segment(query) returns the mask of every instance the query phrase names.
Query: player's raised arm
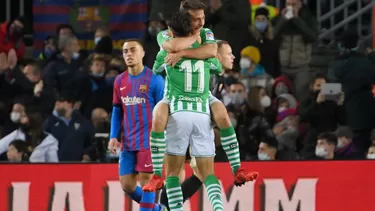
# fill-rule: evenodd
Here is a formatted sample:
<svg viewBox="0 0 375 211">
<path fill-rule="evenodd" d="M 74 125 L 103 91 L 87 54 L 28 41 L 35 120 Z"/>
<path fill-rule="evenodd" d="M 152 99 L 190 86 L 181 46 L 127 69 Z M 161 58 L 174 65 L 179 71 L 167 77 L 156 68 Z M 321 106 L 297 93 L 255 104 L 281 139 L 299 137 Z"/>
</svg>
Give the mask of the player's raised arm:
<svg viewBox="0 0 375 211">
<path fill-rule="evenodd" d="M 166 74 L 165 71 L 166 66 L 164 62 L 164 59 L 167 54 L 168 53 L 164 50 L 162 50 L 158 52 L 157 56 L 152 69 L 154 74 L 156 75 L 160 75 L 164 76 Z"/>
<path fill-rule="evenodd" d="M 224 74 L 223 68 L 219 60 L 215 57 L 216 58 L 211 58 L 208 60 L 211 64 L 210 65 L 210 73 L 213 74 L 221 75 Z"/>
<path fill-rule="evenodd" d="M 157 37 L 157 41 L 160 47 L 166 51 L 172 53 L 178 52 L 189 47 L 197 41 L 198 37 L 197 38 L 198 35 L 187 37 L 173 38 L 170 33 L 169 30 L 160 31 Z"/>
<path fill-rule="evenodd" d="M 218 48 L 215 40 L 213 32 L 209 29 L 205 28 L 200 31 L 200 36 L 202 40 L 202 44 L 200 47 L 187 49 L 183 50 L 179 52 L 181 57 L 190 58 L 201 59 L 205 59 L 209 58 L 216 57 Z"/>
<path fill-rule="evenodd" d="M 120 87 L 119 87 L 121 82 L 122 74 L 118 76 L 117 77 L 114 83 L 113 96 L 113 107 L 111 120 L 110 139 L 112 139 L 117 138 L 120 131 L 121 126 L 122 112 L 122 107 L 120 93 Z"/>
</svg>

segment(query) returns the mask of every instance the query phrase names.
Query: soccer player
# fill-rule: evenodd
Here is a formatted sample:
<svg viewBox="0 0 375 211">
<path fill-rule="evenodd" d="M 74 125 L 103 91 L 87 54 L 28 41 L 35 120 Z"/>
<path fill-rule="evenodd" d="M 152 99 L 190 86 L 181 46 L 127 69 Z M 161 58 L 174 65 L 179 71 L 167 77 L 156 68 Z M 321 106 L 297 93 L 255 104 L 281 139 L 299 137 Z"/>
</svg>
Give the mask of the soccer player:
<svg viewBox="0 0 375 211">
<path fill-rule="evenodd" d="M 183 211 L 183 196 L 179 179 L 179 175 L 182 165 L 184 164 L 186 152 L 190 144 L 191 150 L 191 155 L 195 157 L 198 169 L 204 181 L 211 204 L 214 211 L 223 211 L 221 192 L 221 187 L 214 173 L 213 164 L 213 160 L 215 153 L 215 146 L 212 135 L 211 119 L 210 114 L 210 94 L 209 90 L 210 76 L 210 71 L 214 73 L 221 73 L 222 68 L 217 58 L 212 58 L 205 60 L 183 58 L 173 67 L 168 65 L 163 65 L 167 74 L 166 79 L 166 98 L 169 100 L 170 112 L 166 133 L 166 155 L 165 153 L 167 175 L 166 184 L 169 206 L 171 210 L 179 211 Z M 174 37 L 186 37 L 190 35 L 192 31 L 192 16 L 186 12 L 180 12 L 173 15 L 168 24 Z M 163 50 L 158 53 L 157 57 L 157 61 L 166 56 L 167 52 Z M 192 47 L 198 47 L 199 43 L 194 43 Z"/>
<path fill-rule="evenodd" d="M 152 70 L 144 66 L 142 62 L 145 53 L 142 45 L 140 41 L 135 39 L 127 39 L 123 46 L 123 58 L 129 70 L 117 76 L 114 83 L 113 100 L 113 106 L 110 135 L 109 148 L 113 152 L 119 145 L 117 138 L 121 128 L 122 134 L 122 150 L 119 159 L 119 175 L 122 188 L 132 199 L 140 204 L 142 210 L 152 210 L 148 204 L 142 203 L 141 199 L 143 200 L 141 187 L 137 186 L 137 175 L 138 173 L 141 186 L 147 183 L 151 177 L 153 170 L 151 158 L 149 139 L 149 135 L 151 128 L 152 111 L 155 105 L 163 98 L 164 92 L 164 81 L 162 77 L 153 74 Z"/>
<path fill-rule="evenodd" d="M 183 57 L 186 58 L 205 59 L 217 56 L 217 45 L 211 30 L 203 27 L 205 18 L 204 13 L 205 5 L 199 0 L 183 0 L 181 4 L 181 11 L 187 11 L 193 18 L 192 22 L 193 32 L 193 36 L 173 38 L 168 30 L 160 32 L 158 36 L 158 42 L 162 49 L 169 52 L 178 52 L 168 54 L 165 59 L 166 62 L 173 65 Z M 210 104 L 214 120 L 216 124 L 220 129 L 220 133 L 222 145 L 226 153 L 234 175 L 234 181 L 235 185 L 241 185 L 248 181 L 256 180 L 258 172 L 251 172 L 241 167 L 237 138 L 226 109 L 222 103 L 214 97 L 210 95 Z M 149 183 L 143 187 L 143 191 L 153 191 L 162 188 L 163 183 L 161 178 L 162 174 L 163 158 L 165 150 L 165 136 L 164 132 L 168 119 L 169 108 L 165 102 L 160 102 L 155 108 L 153 112 L 153 119 L 152 128 L 150 136 L 150 141 L 152 152 L 152 160 L 154 167 L 154 175 Z M 202 43 L 202 46 L 195 48 L 188 48 L 198 41 Z"/>
</svg>

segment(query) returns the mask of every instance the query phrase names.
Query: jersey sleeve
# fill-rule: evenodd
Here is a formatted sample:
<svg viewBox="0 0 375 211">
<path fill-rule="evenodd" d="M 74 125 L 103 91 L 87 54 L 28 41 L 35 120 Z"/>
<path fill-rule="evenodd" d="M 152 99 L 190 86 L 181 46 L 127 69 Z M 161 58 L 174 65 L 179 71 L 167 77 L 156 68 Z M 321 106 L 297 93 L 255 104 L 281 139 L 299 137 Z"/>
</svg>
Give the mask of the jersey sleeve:
<svg viewBox="0 0 375 211">
<path fill-rule="evenodd" d="M 202 41 L 202 45 L 205 44 L 209 44 L 216 43 L 215 38 L 213 33 L 210 29 L 206 28 L 203 28 L 200 33 L 200 34 Z"/>
<path fill-rule="evenodd" d="M 218 59 L 216 58 L 211 58 L 206 61 L 209 62 L 210 62 L 210 73 L 213 74 L 218 74 L 222 73 L 222 66 Z"/>
<path fill-rule="evenodd" d="M 155 100 L 155 103 L 157 103 L 161 100 L 163 99 L 164 95 L 164 80 L 162 76 L 158 75 L 154 75 L 153 74 L 151 83 L 152 85 L 152 90 L 153 96 Z"/>
<path fill-rule="evenodd" d="M 113 105 L 121 105 L 120 87 L 121 79 L 121 74 L 117 76 L 114 83 L 113 95 L 113 99 L 112 101 Z"/>
<path fill-rule="evenodd" d="M 153 70 L 152 68 L 154 74 L 157 75 L 164 74 L 165 70 L 165 67 L 164 60 L 167 54 L 166 51 L 162 50 L 160 51 L 159 51 L 156 57 L 156 59 L 153 66 Z"/>
<path fill-rule="evenodd" d="M 169 32 L 168 30 L 164 30 L 160 32 L 159 32 L 157 36 L 157 42 L 160 48 L 161 46 L 161 49 L 164 42 L 169 40 L 172 39 L 172 35 L 171 37 L 168 32 Z"/>
</svg>

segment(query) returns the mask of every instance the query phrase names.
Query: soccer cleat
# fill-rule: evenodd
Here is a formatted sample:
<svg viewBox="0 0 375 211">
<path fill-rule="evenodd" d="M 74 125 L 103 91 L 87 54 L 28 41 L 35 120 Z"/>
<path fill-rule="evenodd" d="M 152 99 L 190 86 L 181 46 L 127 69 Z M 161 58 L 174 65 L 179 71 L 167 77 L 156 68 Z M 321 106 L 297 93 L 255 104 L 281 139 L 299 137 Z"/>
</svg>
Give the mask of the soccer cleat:
<svg viewBox="0 0 375 211">
<path fill-rule="evenodd" d="M 161 177 L 157 175 L 154 174 L 149 183 L 145 185 L 142 189 L 143 191 L 148 192 L 154 192 L 158 190 L 162 189 L 163 185 L 163 181 Z"/>
<path fill-rule="evenodd" d="M 253 181 L 256 180 L 259 175 L 259 173 L 257 172 L 250 172 L 246 169 L 241 167 L 241 168 L 238 169 L 234 177 L 234 183 L 237 187 L 242 185 L 249 181 Z"/>
</svg>

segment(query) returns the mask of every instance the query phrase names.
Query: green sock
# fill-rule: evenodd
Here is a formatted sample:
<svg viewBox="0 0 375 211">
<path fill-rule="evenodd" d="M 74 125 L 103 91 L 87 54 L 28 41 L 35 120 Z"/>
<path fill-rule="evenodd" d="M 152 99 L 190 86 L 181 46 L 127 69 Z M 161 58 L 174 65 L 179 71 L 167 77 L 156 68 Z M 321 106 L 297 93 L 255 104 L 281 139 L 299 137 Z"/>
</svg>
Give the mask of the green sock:
<svg viewBox="0 0 375 211">
<path fill-rule="evenodd" d="M 222 200 L 222 193 L 221 186 L 215 175 L 210 175 L 205 179 L 204 183 L 206 187 L 207 195 L 208 193 L 208 198 L 214 211 L 222 211 L 224 210 Z"/>
<path fill-rule="evenodd" d="M 239 148 L 237 138 L 233 126 L 230 127 L 225 129 L 221 129 L 220 131 L 221 143 L 224 150 L 227 156 L 233 172 L 234 175 L 241 166 Z"/>
<path fill-rule="evenodd" d="M 177 211 L 183 211 L 183 196 L 181 187 L 179 179 L 179 177 L 175 176 L 170 176 L 166 178 L 166 183 L 168 202 L 170 210 Z"/>
<path fill-rule="evenodd" d="M 152 162 L 154 171 L 154 175 L 155 174 L 159 176 L 162 177 L 163 161 L 164 156 L 166 148 L 164 133 L 165 132 L 157 132 L 151 131 L 150 136 L 150 146 L 151 150 Z"/>
</svg>

